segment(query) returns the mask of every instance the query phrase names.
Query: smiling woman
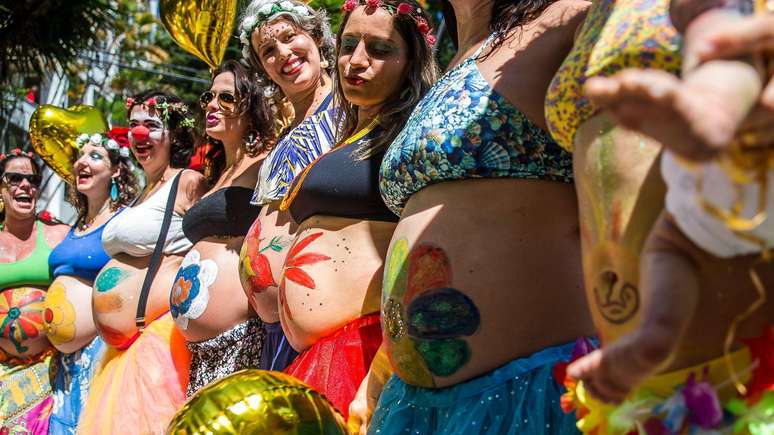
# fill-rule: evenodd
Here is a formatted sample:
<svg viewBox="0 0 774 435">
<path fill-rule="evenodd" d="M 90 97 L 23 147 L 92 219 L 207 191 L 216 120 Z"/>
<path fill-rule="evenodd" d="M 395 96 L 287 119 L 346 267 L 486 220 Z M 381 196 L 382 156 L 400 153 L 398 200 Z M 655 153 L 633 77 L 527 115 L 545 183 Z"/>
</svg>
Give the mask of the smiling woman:
<svg viewBox="0 0 774 435">
<path fill-rule="evenodd" d="M 44 315 L 44 289 L 51 281 L 47 261 L 52 247 L 61 240 L 67 230 L 66 225 L 46 225 L 36 219 L 35 211 L 39 185 L 41 181 L 40 168 L 30 155 L 17 149 L 6 155 L 0 155 L 0 196 L 3 219 L 0 229 L 0 434 L 10 429 L 26 433 L 47 433 L 52 400 L 51 387 L 48 381 L 50 347 L 45 338 Z"/>
</svg>

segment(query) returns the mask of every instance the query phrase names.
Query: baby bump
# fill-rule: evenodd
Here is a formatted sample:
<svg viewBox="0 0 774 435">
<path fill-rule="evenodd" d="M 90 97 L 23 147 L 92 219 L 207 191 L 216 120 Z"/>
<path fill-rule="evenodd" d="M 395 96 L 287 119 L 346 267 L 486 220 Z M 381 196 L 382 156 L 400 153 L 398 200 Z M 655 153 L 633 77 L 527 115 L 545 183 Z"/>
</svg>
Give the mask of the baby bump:
<svg viewBox="0 0 774 435">
<path fill-rule="evenodd" d="M 45 291 L 39 289 L 27 287 L 16 288 L 3 290 L 0 294 L 0 348 L 10 355 L 17 357 L 32 357 L 46 350 L 50 346 L 45 338 L 45 327 L 43 319 Z"/>
<path fill-rule="evenodd" d="M 97 331 L 107 344 L 120 349 L 128 347 L 140 331 L 135 323 L 139 298 L 147 268 L 136 268 L 114 259 L 107 264 L 96 278 L 92 295 L 92 303 Z M 146 306 L 145 315 L 146 325 L 168 310 L 168 296 L 170 287 L 180 261 L 171 256 L 163 259 L 156 276 L 151 286 Z"/>
<path fill-rule="evenodd" d="M 636 133 L 616 127 L 605 112 L 585 122 L 576 136 L 574 160 L 583 253 L 584 276 L 587 298 L 596 328 L 601 338 L 610 341 L 625 333 L 636 324 L 641 306 L 641 296 L 639 292 L 639 268 L 640 254 L 652 226 L 662 209 L 665 189 L 660 174 L 658 159 L 661 148 L 659 143 Z"/>
<path fill-rule="evenodd" d="M 173 281 L 169 297 L 170 311 L 178 328 L 187 340 L 195 342 L 211 338 L 246 320 L 251 315 L 246 295 L 242 290 L 237 270 L 239 258 L 235 251 L 227 251 L 224 244 L 206 243 L 199 242 L 184 258 Z"/>
<path fill-rule="evenodd" d="M 45 297 L 45 305 L 43 319 L 48 339 L 60 352 L 72 353 L 84 347 L 97 335 L 92 314 L 91 303 L 92 286 L 74 277 L 68 276 L 58 276 L 49 288 Z"/>
</svg>

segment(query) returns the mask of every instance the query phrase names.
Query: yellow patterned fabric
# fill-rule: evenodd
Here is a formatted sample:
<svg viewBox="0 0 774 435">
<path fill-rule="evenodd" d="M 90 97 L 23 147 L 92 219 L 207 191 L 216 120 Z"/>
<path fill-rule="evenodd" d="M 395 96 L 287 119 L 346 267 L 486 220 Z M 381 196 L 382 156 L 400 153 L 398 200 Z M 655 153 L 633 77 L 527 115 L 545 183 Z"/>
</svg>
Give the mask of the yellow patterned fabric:
<svg viewBox="0 0 774 435">
<path fill-rule="evenodd" d="M 596 76 L 610 76 L 626 68 L 657 68 L 678 74 L 680 70 L 680 37 L 669 19 L 669 0 L 603 0 L 594 2 L 576 39 L 574 47 L 557 72 L 548 90 L 545 110 L 549 131 L 557 142 L 568 151 L 572 151 L 575 134 L 581 124 L 593 116 L 598 111 L 584 95 L 583 88 L 588 78 Z"/>
<path fill-rule="evenodd" d="M 51 385 L 49 377 L 50 356 L 47 356 L 40 361 L 27 364 L 15 364 L 0 363 L 0 427 L 8 430 L 12 433 L 47 433 L 48 421 L 51 405 Z"/>
</svg>

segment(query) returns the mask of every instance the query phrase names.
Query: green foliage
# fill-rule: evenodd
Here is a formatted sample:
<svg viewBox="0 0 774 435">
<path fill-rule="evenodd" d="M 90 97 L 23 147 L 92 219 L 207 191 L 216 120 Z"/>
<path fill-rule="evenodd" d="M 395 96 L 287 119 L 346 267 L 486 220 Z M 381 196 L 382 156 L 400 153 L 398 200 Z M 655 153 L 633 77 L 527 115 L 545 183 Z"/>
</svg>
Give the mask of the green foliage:
<svg viewBox="0 0 774 435">
<path fill-rule="evenodd" d="M 57 65 L 67 65 L 73 62 L 83 50 L 89 47 L 112 29 L 116 18 L 115 10 L 111 8 L 107 0 L 40 0 L 36 1 L 5 1 L 0 9 L 0 82 L 7 84 L 11 79 L 13 73 L 25 76 L 36 75 Z"/>
</svg>

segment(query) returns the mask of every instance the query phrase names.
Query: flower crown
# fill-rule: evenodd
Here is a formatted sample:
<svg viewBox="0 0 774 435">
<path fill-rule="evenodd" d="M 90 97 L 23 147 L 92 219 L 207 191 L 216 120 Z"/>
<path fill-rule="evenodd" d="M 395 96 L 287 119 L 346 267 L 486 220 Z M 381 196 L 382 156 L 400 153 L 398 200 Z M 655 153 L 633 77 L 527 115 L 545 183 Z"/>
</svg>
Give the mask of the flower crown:
<svg viewBox="0 0 774 435">
<path fill-rule="evenodd" d="M 193 128 L 195 124 L 195 120 L 190 114 L 188 106 L 181 102 L 168 102 L 162 97 L 152 97 L 142 102 L 136 101 L 130 97 L 126 99 L 125 106 L 129 112 L 133 106 L 140 104 L 155 110 L 161 115 L 161 119 L 168 124 L 170 112 L 174 112 L 180 115 L 182 119 L 179 126 L 190 128 Z"/>
<path fill-rule="evenodd" d="M 313 12 L 306 5 L 296 4 L 287 0 L 266 3 L 262 6 L 255 15 L 246 16 L 241 23 L 241 30 L 239 38 L 242 45 L 242 54 L 245 59 L 249 58 L 251 50 L 251 42 L 250 37 L 256 28 L 258 27 L 271 17 L 282 12 L 294 14 L 305 17 L 313 16 Z"/>
<path fill-rule="evenodd" d="M 436 37 L 431 34 L 432 29 L 427 20 L 423 17 L 421 8 L 417 7 L 416 9 L 410 4 L 402 1 L 397 7 L 390 5 L 382 4 L 381 0 L 346 0 L 340 9 L 345 13 L 349 13 L 362 4 L 370 8 L 374 8 L 381 7 L 394 15 L 403 16 L 407 16 L 414 20 L 418 29 L 423 34 L 429 46 L 433 46 L 436 42 Z"/>
<path fill-rule="evenodd" d="M 15 157 L 24 156 L 29 158 L 32 159 L 34 158 L 34 154 L 30 151 L 25 152 L 21 150 L 21 149 L 17 147 L 12 150 L 7 154 L 3 153 L 0 153 L 0 161 L 6 160 L 5 159 L 13 156 Z"/>
<path fill-rule="evenodd" d="M 130 155 L 128 143 L 124 144 L 120 143 L 112 138 L 108 135 L 94 134 L 91 135 L 87 134 L 82 134 L 77 137 L 75 142 L 79 149 L 88 144 L 104 147 L 106 150 L 116 152 L 123 158 L 129 158 Z"/>
</svg>

